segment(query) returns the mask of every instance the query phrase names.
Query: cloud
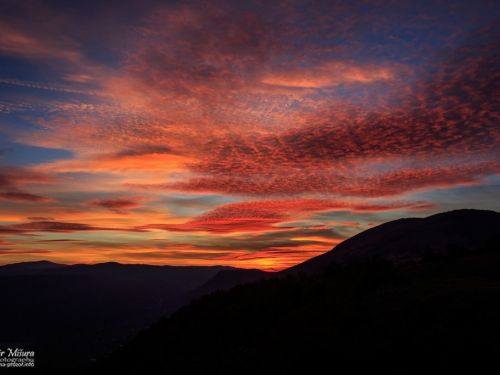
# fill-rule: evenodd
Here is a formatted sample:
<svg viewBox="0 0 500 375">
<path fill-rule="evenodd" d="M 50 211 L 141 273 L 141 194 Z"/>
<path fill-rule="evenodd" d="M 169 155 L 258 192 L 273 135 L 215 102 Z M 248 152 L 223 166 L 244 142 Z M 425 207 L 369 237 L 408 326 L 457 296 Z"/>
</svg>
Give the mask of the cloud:
<svg viewBox="0 0 500 375">
<path fill-rule="evenodd" d="M 500 130 L 498 126 L 500 107 L 498 96 L 500 89 L 500 39 L 497 32 L 493 37 L 483 37 L 480 43 L 459 47 L 406 95 L 392 100 L 391 110 L 379 109 L 367 111 L 361 108 L 355 108 L 347 112 L 340 110 L 336 105 L 305 118 L 302 126 L 276 134 L 223 134 L 206 145 L 204 151 L 205 157 L 190 165 L 191 170 L 197 174 L 188 180 L 166 183 L 163 188 L 184 191 L 221 193 L 239 195 L 282 195 L 314 193 L 330 193 L 348 196 L 384 197 L 402 195 L 416 190 L 482 182 L 483 178 L 498 173 L 500 169 L 497 145 L 500 141 Z"/>
<path fill-rule="evenodd" d="M 0 50 L 2 54 L 29 59 L 63 59 L 73 63 L 79 63 L 82 57 L 81 54 L 69 48 L 70 43 L 69 39 L 62 36 L 57 40 L 47 38 L 46 35 L 35 34 L 32 30 L 22 29 L 10 24 L 3 24 L 0 29 L 4 36 L 0 44 Z"/>
<path fill-rule="evenodd" d="M 425 202 L 407 202 L 373 203 L 320 200 L 315 199 L 267 201 L 259 201 L 236 203 L 219 206 L 183 224 L 150 224 L 138 228 L 143 229 L 156 229 L 174 232 L 207 232 L 213 234 L 219 234 L 239 232 L 286 231 L 296 230 L 297 228 L 292 226 L 288 227 L 284 226 L 277 227 L 276 224 L 291 222 L 311 215 L 316 212 L 330 211 L 373 212 L 407 209 L 412 210 L 433 208 L 434 206 Z"/>
<path fill-rule="evenodd" d="M 10 235 L 27 235 L 28 231 L 15 228 L 12 228 L 8 226 L 0 226 L 0 235 L 5 235 L 9 236 Z"/>
<path fill-rule="evenodd" d="M 331 225 L 349 226 L 360 226 L 360 223 L 356 222 L 329 222 L 326 224 Z"/>
<path fill-rule="evenodd" d="M 0 188 L 9 188 L 16 187 L 20 185 L 29 184 L 48 184 L 53 183 L 58 180 L 46 173 L 39 172 L 31 168 L 14 166 L 0 165 Z"/>
<path fill-rule="evenodd" d="M 4 36 L 0 42 L 0 54 L 11 58 L 24 60 L 58 72 L 57 82 L 62 79 L 72 83 L 84 84 L 91 82 L 96 84 L 101 77 L 109 76 L 110 72 L 89 59 L 82 50 L 81 39 L 69 34 L 69 29 L 75 28 L 76 20 L 71 20 L 68 14 L 51 8 L 48 3 L 37 1 L 35 12 L 27 6 L 6 4 L 4 8 L 6 16 L 1 16 L 0 33 Z M 31 87 L 73 93 L 92 94 L 86 90 L 80 90 L 60 84 L 47 84 L 11 79 L 4 79 L 4 83 L 16 84 Z"/>
<path fill-rule="evenodd" d="M 329 61 L 315 67 L 299 68 L 283 72 L 279 71 L 268 74 L 266 78 L 262 79 L 263 83 L 274 85 L 290 87 L 313 88 L 319 88 L 333 86 L 348 83 L 369 83 L 379 80 L 384 80 L 393 78 L 395 74 L 389 68 L 373 66 L 360 66 L 356 61 Z"/>
<path fill-rule="evenodd" d="M 370 171 L 360 167 L 351 169 L 351 173 L 325 169 L 319 170 L 315 168 L 300 170 L 293 168 L 288 169 L 277 167 L 268 175 L 250 173 L 243 175 L 220 174 L 213 176 L 191 178 L 187 181 L 182 181 L 163 184 L 130 184 L 129 186 L 137 188 L 179 191 L 195 193 L 203 193 L 257 196 L 275 196 L 279 197 L 294 196 L 302 194 L 332 194 L 337 196 L 377 198 L 384 197 L 392 197 L 423 189 L 451 187 L 457 185 L 480 183 L 484 177 L 498 173 L 500 169 L 500 164 L 495 161 L 478 162 L 469 160 L 462 163 L 457 162 L 449 165 L 441 165 L 405 167 L 393 167 L 387 172 Z"/>
<path fill-rule="evenodd" d="M 90 95 L 99 95 L 94 92 L 81 90 L 73 89 L 69 87 L 65 87 L 61 85 L 51 84 L 41 82 L 37 82 L 22 80 L 10 79 L 0 78 L 0 83 L 8 84 L 26 87 L 46 90 L 53 91 L 57 91 L 69 93 L 76 93 Z"/>
<path fill-rule="evenodd" d="M 120 151 L 115 154 L 103 155 L 91 158 L 84 158 L 63 160 L 42 164 L 36 168 L 41 171 L 49 171 L 53 173 L 84 172 L 96 173 L 103 172 L 121 174 L 125 174 L 131 172 L 157 172 L 174 173 L 187 171 L 186 165 L 192 163 L 193 159 L 183 156 L 175 155 L 164 152 L 147 152 L 139 148 L 135 150 Z"/>
<path fill-rule="evenodd" d="M 22 234 L 38 232 L 57 233 L 89 232 L 90 231 L 114 231 L 137 232 L 145 232 L 145 229 L 133 228 L 122 228 L 102 227 L 92 226 L 87 224 L 66 222 L 48 221 L 34 221 L 34 222 L 14 224 L 0 226 L 0 234 Z"/>
<path fill-rule="evenodd" d="M 125 210 L 141 207 L 143 201 L 148 201 L 153 199 L 145 196 L 126 196 L 122 197 L 110 199 L 95 199 L 82 203 L 82 205 L 92 207 L 98 207 L 107 209 L 114 212 L 118 214 L 126 214 Z"/>
<path fill-rule="evenodd" d="M 49 184 L 57 181 L 55 178 L 47 174 L 36 171 L 30 168 L 17 167 L 4 165 L 0 165 L 0 200 L 6 200 L 24 203 L 43 203 L 52 202 L 53 199 L 39 195 L 22 191 L 21 187 L 27 184 Z"/>
<path fill-rule="evenodd" d="M 44 249 L 18 249 L 0 248 L 0 255 L 18 255 L 39 254 L 46 254 L 53 253 L 53 251 Z"/>
<path fill-rule="evenodd" d="M 177 173 L 181 176 L 165 183 L 164 188 L 180 191 L 242 195 L 273 195 L 283 196 L 314 193 L 361 197 L 388 197 L 406 194 L 418 190 L 475 182 L 498 171 L 496 145 L 500 139 L 498 127 L 498 43 L 495 25 L 491 24 L 472 34 L 464 45 L 456 47 L 445 60 L 432 61 L 419 70 L 401 60 L 386 58 L 384 48 L 396 48 L 410 55 L 412 49 L 395 35 L 419 29 L 418 46 L 436 37 L 435 32 L 417 13 L 430 13 L 424 6 L 399 7 L 393 11 L 408 21 L 402 24 L 386 18 L 382 8 L 372 3 L 373 13 L 361 19 L 348 17 L 339 22 L 334 15 L 352 13 L 347 3 L 311 7 L 311 13 L 302 14 L 277 8 L 248 8 L 223 2 L 224 6 L 204 5 L 199 8 L 177 5 L 157 9 L 137 31 L 129 47 L 122 77 L 109 86 L 118 107 L 100 115 L 89 111 L 64 113 L 42 123 L 45 131 L 28 135 L 40 145 L 86 151 L 93 156 L 47 163 L 39 170 L 126 173 L 142 170 L 157 173 Z M 375 27 L 381 44 L 354 45 L 373 33 Z M 429 17 L 436 20 L 448 10 L 437 5 Z M 468 6 L 459 3 L 453 12 L 462 15 L 458 10 Z M 443 173 L 449 176 L 442 185 L 439 176 Z M 481 163 L 463 168 L 472 159 Z M 356 84 L 356 90 L 350 91 L 348 83 Z M 441 25 L 451 36 L 455 31 Z M 387 179 L 391 186 L 385 189 Z"/>
<path fill-rule="evenodd" d="M 85 242 L 84 240 L 68 239 L 55 239 L 51 240 L 38 240 L 34 242 L 41 243 L 47 243 L 70 242 Z"/>
<path fill-rule="evenodd" d="M 45 197 L 24 192 L 0 192 L 0 200 L 8 200 L 16 202 L 22 202 L 43 203 L 51 202 L 54 201 L 50 198 Z"/>
</svg>

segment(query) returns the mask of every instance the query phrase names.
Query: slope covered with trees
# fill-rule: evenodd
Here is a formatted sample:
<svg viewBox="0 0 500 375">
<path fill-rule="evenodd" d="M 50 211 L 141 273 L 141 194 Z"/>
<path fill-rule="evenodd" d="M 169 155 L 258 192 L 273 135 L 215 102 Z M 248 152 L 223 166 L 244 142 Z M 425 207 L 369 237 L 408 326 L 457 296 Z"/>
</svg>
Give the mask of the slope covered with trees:
<svg viewBox="0 0 500 375">
<path fill-rule="evenodd" d="M 124 370 L 146 373 L 191 374 L 267 373 L 287 373 L 299 368 L 309 371 L 318 371 L 323 368 L 368 370 L 376 367 L 404 371 L 410 368 L 430 366 L 446 368 L 469 361 L 479 366 L 495 356 L 500 348 L 500 276 L 500 251 L 498 237 L 491 237 L 479 248 L 456 252 L 453 245 L 437 259 L 428 258 L 419 263 L 396 266 L 381 256 L 340 266 L 332 263 L 319 275 L 289 275 L 283 278 L 266 279 L 238 286 L 228 291 L 218 291 L 194 301 L 169 318 L 164 318 L 107 358 L 88 369 L 88 373 L 96 374 Z"/>
</svg>

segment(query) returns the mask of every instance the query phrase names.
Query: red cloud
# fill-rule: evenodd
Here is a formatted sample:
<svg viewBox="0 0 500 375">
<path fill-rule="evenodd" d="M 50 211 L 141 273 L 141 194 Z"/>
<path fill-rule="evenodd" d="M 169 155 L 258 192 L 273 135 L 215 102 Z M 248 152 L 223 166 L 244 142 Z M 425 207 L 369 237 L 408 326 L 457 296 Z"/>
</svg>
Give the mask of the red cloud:
<svg viewBox="0 0 500 375">
<path fill-rule="evenodd" d="M 17 202 L 26 202 L 41 203 L 45 203 L 53 201 L 53 200 L 49 198 L 28 193 L 22 192 L 7 192 L 1 193 L 0 191 L 0 200 L 9 200 Z"/>
<path fill-rule="evenodd" d="M 499 119 L 499 38 L 494 25 L 479 31 L 443 61 L 434 61 L 421 72 L 414 66 L 387 62 L 386 54 L 373 45 L 353 47 L 349 42 L 372 34 L 372 26 L 386 26 L 376 10 L 360 23 L 347 4 L 310 6 L 310 12 L 298 12 L 294 5 L 287 10 L 254 4 L 252 9 L 223 1 L 218 5 L 203 3 L 197 8 L 180 4 L 157 10 L 140 28 L 128 51 L 122 80 L 109 82 L 110 94 L 138 111 L 124 117 L 118 108 L 68 113 L 40 124 L 55 138 L 50 140 L 37 133 L 35 138 L 77 148 L 82 144 L 115 151 L 117 155 L 135 155 L 156 150 L 180 157 L 192 173 L 193 179 L 164 184 L 165 188 L 183 191 L 214 192 L 241 195 L 289 195 L 322 193 L 352 196 L 383 197 L 404 194 L 415 190 L 477 181 L 498 171 L 496 146 L 500 140 Z M 394 16 L 405 14 L 429 38 L 427 23 L 408 9 L 398 8 Z M 407 56 L 418 52 L 384 33 L 380 39 L 390 38 L 390 49 L 395 44 Z M 89 204 L 114 210 L 113 202 L 101 200 Z M 101 129 L 93 116 L 106 116 L 106 127 Z M 464 167 L 470 160 L 480 160 L 485 166 Z M 349 14 L 340 23 L 334 14 Z M 442 185 L 440 175 L 443 170 L 447 177 Z M 411 72 L 415 81 L 402 77 Z M 366 48 L 364 52 L 360 58 L 358 48 Z M 324 87 L 343 86 L 329 91 Z M 408 31 L 406 23 L 397 26 Z M 392 183 L 386 188 L 385 181 L 389 179 Z M 75 163 L 62 163 L 68 168 Z"/>
<path fill-rule="evenodd" d="M 126 196 L 128 197 L 123 197 L 111 199 L 96 199 L 92 200 L 82 203 L 82 204 L 86 206 L 106 208 L 116 213 L 125 214 L 124 209 L 130 209 L 137 208 L 142 206 L 141 202 L 147 200 L 151 200 L 151 198 L 143 196 Z"/>
<path fill-rule="evenodd" d="M 50 243 L 67 242 L 85 242 L 84 240 L 68 239 L 56 239 L 52 240 L 38 240 L 34 242 L 41 243 Z"/>
<path fill-rule="evenodd" d="M 360 223 L 354 222 L 330 222 L 327 224 L 332 225 L 349 226 L 360 226 Z"/>
<path fill-rule="evenodd" d="M 44 184 L 53 183 L 57 181 L 55 178 L 44 173 L 41 173 L 29 168 L 0 165 L 0 188 L 9 188 L 16 187 L 20 185 L 29 184 Z"/>
<path fill-rule="evenodd" d="M 247 218 L 249 219 L 231 220 L 207 223 L 194 221 L 183 224 L 150 224 L 146 226 L 140 227 L 140 229 L 157 229 L 174 232 L 208 232 L 212 234 L 222 234 L 236 232 L 254 232 L 274 230 L 290 230 L 295 228 L 274 227 L 273 225 L 282 221 L 278 220 L 262 220 Z"/>
<path fill-rule="evenodd" d="M 115 231 L 138 232 L 144 232 L 147 230 L 136 228 L 121 228 L 97 227 L 85 224 L 51 221 L 35 221 L 35 222 L 15 224 L 10 225 L 0 226 L 0 234 L 23 234 L 35 232 L 44 232 L 65 233 L 93 231 Z"/>
<path fill-rule="evenodd" d="M 339 173 L 334 171 L 311 169 L 298 171 L 275 168 L 275 174 L 264 177 L 258 174 L 249 176 L 222 174 L 215 176 L 199 177 L 184 181 L 166 184 L 150 185 L 134 185 L 139 188 L 151 188 L 203 193 L 213 192 L 240 195 L 263 195 L 286 196 L 298 194 L 334 194 L 338 196 L 367 197 L 375 198 L 396 196 L 419 189 L 432 188 L 442 188 L 456 185 L 478 183 L 486 176 L 498 173 L 500 169 L 500 162 L 493 161 L 489 162 L 465 161 L 460 164 L 424 166 L 416 166 L 412 168 L 395 168 L 390 172 L 373 173 L 369 176 L 353 168 L 351 174 Z"/>
<path fill-rule="evenodd" d="M 0 192 L 0 200 L 8 200 L 16 202 L 46 203 L 53 201 L 52 199 L 31 193 L 20 191 L 20 186 L 27 184 L 41 184 L 54 183 L 56 180 L 52 177 L 46 174 L 37 172 L 29 168 L 6 166 L 0 166 L 0 190 L 5 190 Z"/>
<path fill-rule="evenodd" d="M 425 202 L 395 202 L 386 204 L 368 203 L 356 203 L 340 201 L 334 201 L 311 199 L 303 200 L 261 201 L 237 203 L 220 206 L 183 224 L 150 224 L 139 229 L 158 229 L 175 232 L 196 232 L 203 231 L 215 234 L 221 234 L 235 232 L 286 231 L 298 229 L 294 227 L 275 227 L 274 224 L 290 222 L 307 216 L 315 212 L 339 210 L 362 212 L 372 212 L 402 209 L 427 209 L 435 207 Z M 358 223 L 345 223 L 344 224 L 354 225 Z"/>
<path fill-rule="evenodd" d="M 246 129 L 231 133 L 225 132 L 210 136 L 208 141 L 199 147 L 198 160 L 188 165 L 195 176 L 190 179 L 156 186 L 175 190 L 193 192 L 212 192 L 239 195 L 273 195 L 284 196 L 315 193 L 365 197 L 385 197 L 403 194 L 419 189 L 446 187 L 461 184 L 479 183 L 484 177 L 500 172 L 498 145 L 500 141 L 500 68 L 500 38 L 491 30 L 483 30 L 473 37 L 481 41 L 458 49 L 445 61 L 437 64 L 433 72 L 423 75 L 423 81 L 389 103 L 389 107 L 369 110 L 354 106 L 344 109 L 344 103 L 316 111 L 306 117 L 299 111 L 290 121 L 295 125 L 292 129 L 271 134 L 261 131 L 252 134 Z M 232 107 L 234 103 L 221 103 L 226 107 Z"/>
</svg>

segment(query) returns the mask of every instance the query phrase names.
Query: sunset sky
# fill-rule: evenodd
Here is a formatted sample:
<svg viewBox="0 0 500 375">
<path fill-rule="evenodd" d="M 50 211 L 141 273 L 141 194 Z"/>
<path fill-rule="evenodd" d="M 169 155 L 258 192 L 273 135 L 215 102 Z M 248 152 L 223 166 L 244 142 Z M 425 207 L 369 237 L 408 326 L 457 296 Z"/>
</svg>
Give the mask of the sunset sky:
<svg viewBox="0 0 500 375">
<path fill-rule="evenodd" d="M 329 250 L 347 238 L 380 223 L 404 217 L 421 217 L 458 208 L 500 209 L 500 2 L 496 1 L 192 1 L 0 1 L 0 264 L 42 259 L 67 264 L 109 262 L 184 265 L 224 265 L 278 271 Z"/>
</svg>

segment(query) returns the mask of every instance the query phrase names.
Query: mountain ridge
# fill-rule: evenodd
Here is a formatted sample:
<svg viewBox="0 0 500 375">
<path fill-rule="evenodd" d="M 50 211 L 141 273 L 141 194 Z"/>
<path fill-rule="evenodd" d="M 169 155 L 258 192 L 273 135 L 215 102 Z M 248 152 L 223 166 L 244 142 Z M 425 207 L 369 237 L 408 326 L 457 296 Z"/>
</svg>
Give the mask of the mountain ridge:
<svg viewBox="0 0 500 375">
<path fill-rule="evenodd" d="M 429 248 L 438 253 L 446 252 L 448 244 L 456 244 L 470 249 L 483 246 L 484 239 L 491 234 L 500 232 L 500 213 L 489 210 L 461 209 L 439 213 L 423 218 L 403 218 L 387 222 L 366 230 L 342 242 L 327 252 L 281 272 L 285 274 L 290 273 L 304 272 L 309 273 L 320 272 L 324 265 L 333 262 L 345 264 L 357 258 L 367 258 L 378 254 L 386 257 L 396 263 L 420 260 L 425 250 Z"/>
<path fill-rule="evenodd" d="M 232 274 L 222 272 L 217 274 L 205 284 L 201 290 L 205 292 L 217 290 L 215 287 L 210 290 L 209 286 L 219 285 L 221 290 L 228 290 L 232 287 L 242 283 L 255 281 L 261 278 L 283 277 L 289 274 L 305 273 L 310 274 L 320 273 L 329 263 L 334 262 L 344 265 L 356 259 L 364 259 L 377 255 L 381 255 L 396 263 L 420 260 L 425 250 L 430 249 L 437 253 L 443 253 L 447 251 L 447 245 L 452 244 L 472 249 L 483 246 L 482 241 L 493 233 L 500 233 L 500 213 L 490 210 L 464 209 L 458 209 L 435 214 L 422 218 L 401 218 L 387 222 L 361 232 L 336 245 L 332 250 L 291 267 L 275 273 L 269 272 L 258 274 L 245 269 L 241 269 Z M 443 231 L 439 234 L 432 235 L 432 228 Z M 240 278 L 235 277 L 239 274 Z"/>
</svg>

